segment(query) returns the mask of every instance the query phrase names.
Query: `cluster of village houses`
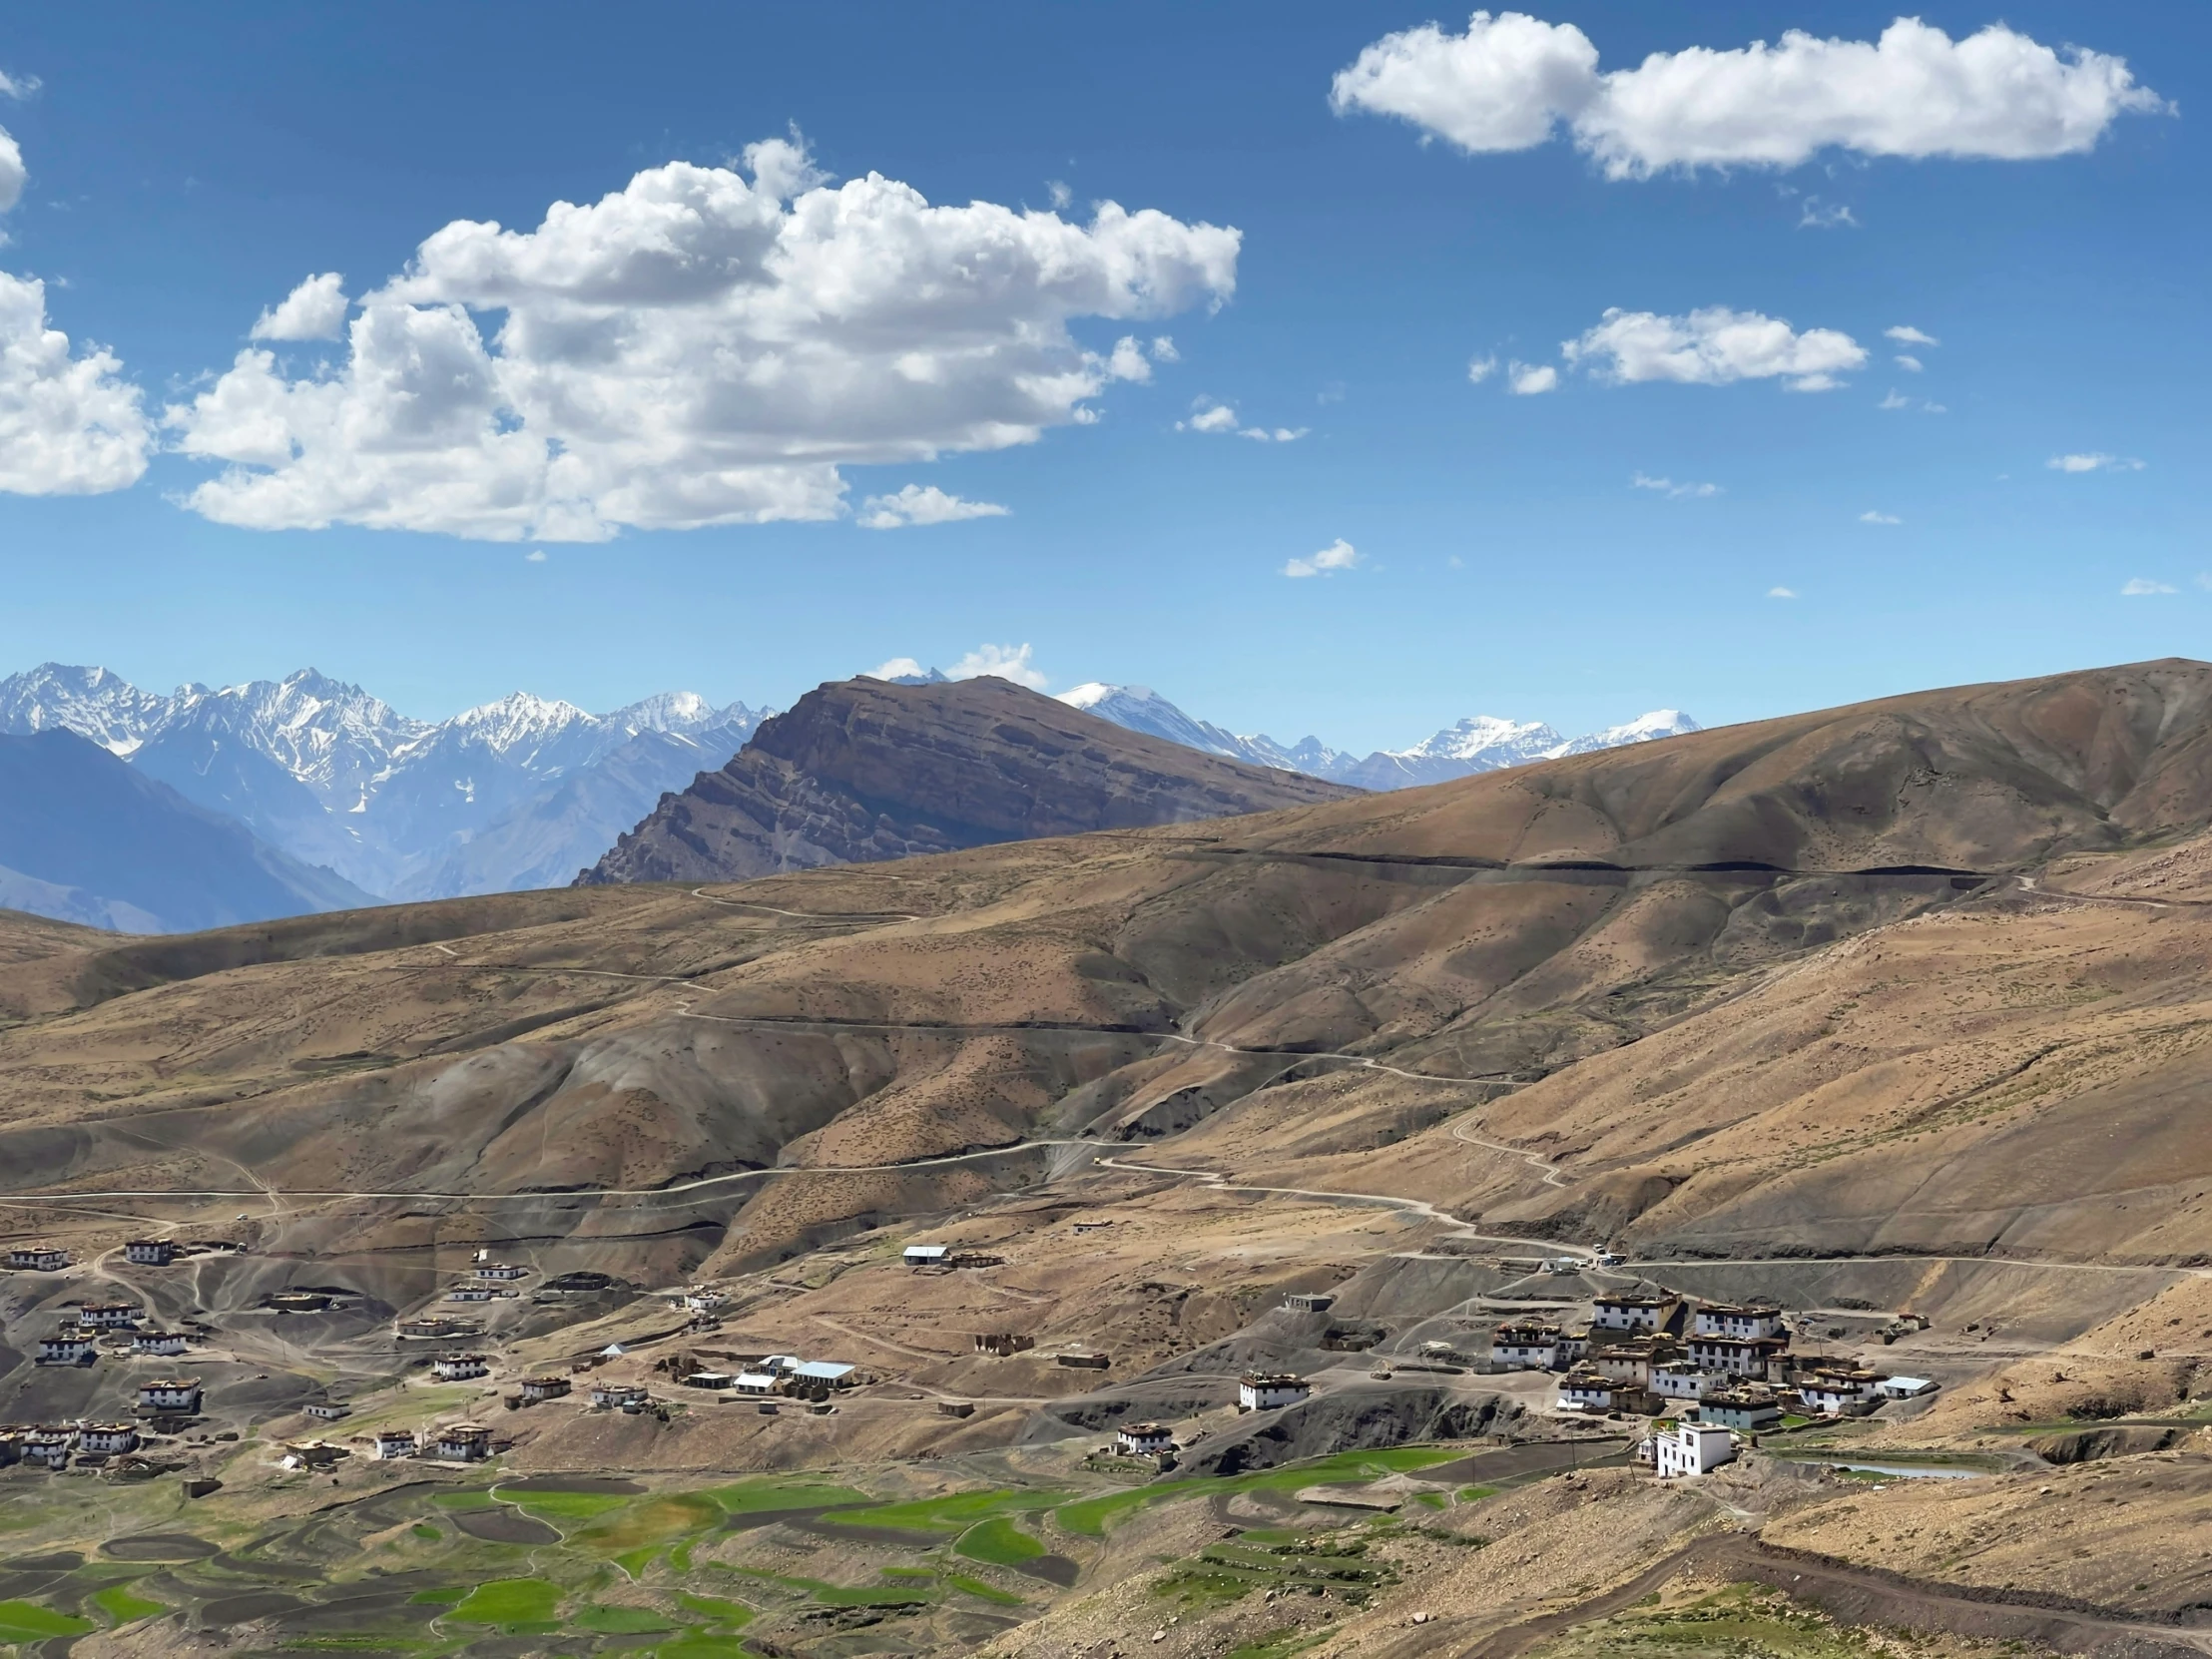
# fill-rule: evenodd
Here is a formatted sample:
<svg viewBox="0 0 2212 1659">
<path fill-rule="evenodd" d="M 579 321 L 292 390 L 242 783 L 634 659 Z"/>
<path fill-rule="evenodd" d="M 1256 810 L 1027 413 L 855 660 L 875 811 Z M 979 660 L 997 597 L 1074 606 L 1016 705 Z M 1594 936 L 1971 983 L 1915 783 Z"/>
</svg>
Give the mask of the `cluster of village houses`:
<svg viewBox="0 0 2212 1659">
<path fill-rule="evenodd" d="M 1558 1402 L 1564 1410 L 1684 1415 L 1706 1425 L 1751 1432 L 1778 1425 L 1787 1412 L 1821 1417 L 1865 1414 L 1888 1400 L 1927 1392 L 1935 1385 L 1926 1379 L 1894 1376 L 1830 1357 L 1795 1356 L 1790 1351 L 1791 1335 L 1780 1307 L 1771 1303 L 1699 1304 L 1661 1293 L 1608 1293 L 1594 1299 L 1589 1327 L 1573 1331 L 1542 1321 L 1511 1321 L 1495 1327 L 1490 1353 L 1492 1368 L 1559 1372 Z"/>
</svg>

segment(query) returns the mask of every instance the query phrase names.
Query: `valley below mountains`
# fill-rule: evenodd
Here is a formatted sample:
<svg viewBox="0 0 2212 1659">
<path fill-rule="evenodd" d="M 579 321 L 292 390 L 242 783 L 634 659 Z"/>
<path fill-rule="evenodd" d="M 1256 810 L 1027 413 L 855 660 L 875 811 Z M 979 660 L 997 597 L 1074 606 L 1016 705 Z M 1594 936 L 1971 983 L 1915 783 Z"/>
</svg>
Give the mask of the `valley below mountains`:
<svg viewBox="0 0 2212 1659">
<path fill-rule="evenodd" d="M 1901 1648 L 1964 1659 L 1988 1646 L 2168 1659 L 2205 1651 L 2212 1582 L 2201 1522 L 2212 1481 L 2212 665 L 2174 660 L 1887 699 L 1369 794 L 1234 764 L 1148 783 L 1167 749 L 1001 683 L 826 686 L 624 839 L 614 882 L 392 905 L 142 940 L 0 916 L 0 1149 L 11 1241 L 49 1241 L 70 1265 L 6 1280 L 0 1416 L 34 1422 L 120 1410 L 130 1361 L 42 1368 L 28 1355 L 76 1303 L 122 1297 L 192 1329 L 205 1413 L 160 1455 L 221 1491 L 44 1476 L 7 1580 L 44 1607 L 92 1606 L 102 1560 L 173 1560 L 136 1581 L 174 1645 L 79 1652 L 260 1652 L 334 1629 L 473 1652 L 610 1652 L 655 1629 L 664 1654 L 1289 1655 L 1590 1655 L 1730 1639 L 1726 1652 L 1820 1659 Z M 1551 1377 L 1488 1366 L 1498 1323 L 1570 1321 L 1618 1295 L 1783 1308 L 1799 1346 L 1931 1382 L 1874 1412 L 1772 1423 L 1714 1474 L 1660 1482 L 1629 1463 L 1644 1415 L 1562 1410 Z M 930 814 L 879 780 L 872 734 L 923 709 L 938 740 Z M 368 1431 L 488 1424 L 491 1463 L 372 1460 Z M 821 1399 L 743 1396 L 732 1378 L 774 1356 L 834 1360 Z M 148 1235 L 237 1245 L 147 1270 L 122 1253 Z M 486 1262 L 515 1264 L 517 1295 L 446 1306 Z M 1290 1374 L 1309 1394 L 1239 1412 L 1240 1382 Z M 1157 1420 L 1177 1465 L 1100 1443 Z M 350 1435 L 346 1461 L 284 1465 L 302 1443 Z M 337 1287 L 341 1303 L 287 1315 L 273 1293 Z M 487 1376 L 439 1380 L 429 1355 L 483 1354 Z M 619 1382 L 651 1407 L 591 1409 L 586 1392 Z M 246 1582 L 240 1561 L 286 1568 L 280 1595 Z M 523 1409 L 524 1383 L 549 1376 L 575 1391 Z M 1145 794 L 1206 789 L 1181 821 Z"/>
</svg>

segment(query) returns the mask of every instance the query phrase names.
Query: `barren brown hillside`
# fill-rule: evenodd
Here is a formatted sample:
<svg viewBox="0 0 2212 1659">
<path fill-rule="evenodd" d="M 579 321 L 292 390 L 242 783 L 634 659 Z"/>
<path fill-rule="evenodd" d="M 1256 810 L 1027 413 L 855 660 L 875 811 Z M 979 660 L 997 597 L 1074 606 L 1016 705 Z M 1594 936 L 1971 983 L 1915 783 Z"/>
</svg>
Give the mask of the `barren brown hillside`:
<svg viewBox="0 0 2212 1659">
<path fill-rule="evenodd" d="M 726 1249 L 757 1258 L 860 1223 L 1035 1179 L 1057 1141 L 1142 1141 L 1152 1162 L 1425 1198 L 1465 1215 L 1685 1251 L 1888 1249 L 2175 1260 L 2208 1248 L 2212 1153 L 2198 1128 L 2209 921 L 2183 888 L 2212 798 L 2212 666 L 2170 662 L 1920 695 L 1376 797 L 1244 819 L 1009 845 L 716 888 L 599 888 L 357 912 L 177 939 L 63 948 L 0 968 L 0 1000 L 19 1021 L 0 1035 L 0 1157 L 17 1188 L 391 1194 L 329 1209 L 336 1233 L 372 1237 L 408 1195 L 653 1189 L 732 1176 L 673 1230 L 618 1196 L 544 1205 L 532 1224 L 678 1263 Z M 783 1182 L 743 1176 L 768 1165 L 850 1171 Z M 2164 903 L 2124 902 L 2135 867 Z"/>
</svg>

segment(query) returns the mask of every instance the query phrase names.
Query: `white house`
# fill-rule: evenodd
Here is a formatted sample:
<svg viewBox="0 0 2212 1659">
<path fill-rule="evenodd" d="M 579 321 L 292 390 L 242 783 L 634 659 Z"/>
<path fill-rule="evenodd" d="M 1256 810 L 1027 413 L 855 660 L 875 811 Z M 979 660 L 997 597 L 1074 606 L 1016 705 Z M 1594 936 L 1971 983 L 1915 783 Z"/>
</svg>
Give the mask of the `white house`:
<svg viewBox="0 0 2212 1659">
<path fill-rule="evenodd" d="M 530 1270 L 517 1265 L 493 1262 L 483 1262 L 474 1266 L 472 1272 L 474 1277 L 481 1280 L 500 1281 L 514 1281 L 526 1277 Z"/>
<path fill-rule="evenodd" d="M 1172 1433 L 1160 1423 L 1147 1421 L 1126 1425 L 1116 1431 L 1116 1449 L 1129 1455 L 1159 1455 L 1173 1450 L 1175 1445 Z"/>
<path fill-rule="evenodd" d="M 413 1431 L 393 1428 L 377 1430 L 373 1436 L 374 1456 L 381 1461 L 413 1456 L 418 1448 Z"/>
<path fill-rule="evenodd" d="M 92 1336 L 82 1331 L 64 1331 L 39 1340 L 35 1358 L 39 1365 L 92 1365 L 97 1357 L 96 1341 Z"/>
<path fill-rule="evenodd" d="M 1285 1306 L 1289 1311 L 1312 1314 L 1325 1313 L 1333 1306 L 1336 1299 L 1333 1295 L 1321 1293 L 1291 1293 L 1285 1297 Z"/>
<path fill-rule="evenodd" d="M 682 1303 L 687 1310 L 694 1313 L 710 1312 L 724 1305 L 728 1299 L 722 1292 L 711 1289 L 695 1289 L 683 1292 Z"/>
<path fill-rule="evenodd" d="M 1592 1330 L 1656 1332 L 1665 1325 L 1675 1306 L 1673 1298 L 1637 1293 L 1604 1293 L 1593 1300 Z"/>
<path fill-rule="evenodd" d="M 1710 1393 L 1701 1400 L 1696 1409 L 1696 1420 L 1701 1423 L 1748 1433 L 1753 1433 L 1778 1425 L 1783 1414 L 1779 1401 L 1763 1390 L 1729 1390 Z"/>
<path fill-rule="evenodd" d="M 7 1257 L 7 1265 L 11 1270 L 45 1272 L 57 1272 L 71 1265 L 69 1252 L 46 1243 L 10 1248 Z"/>
<path fill-rule="evenodd" d="M 500 1293 L 491 1284 L 460 1284 L 447 1293 L 444 1300 L 456 1303 L 484 1303 L 494 1299 Z"/>
<path fill-rule="evenodd" d="M 647 1403 L 650 1397 L 648 1389 L 642 1384 L 600 1383 L 593 1386 L 590 1393 L 590 1402 L 594 1409 L 617 1409 Z"/>
<path fill-rule="evenodd" d="M 1239 1381 L 1239 1405 L 1242 1410 L 1266 1410 L 1303 1402 L 1310 1396 L 1312 1386 L 1302 1378 L 1293 1374 L 1273 1374 L 1247 1373 Z"/>
<path fill-rule="evenodd" d="M 950 1255 L 949 1247 L 941 1244 L 912 1244 L 904 1248 L 902 1259 L 907 1266 L 926 1266 L 943 1264 Z"/>
<path fill-rule="evenodd" d="M 1837 1415 L 1858 1415 L 1872 1409 L 1881 1401 L 1880 1384 L 1888 1380 L 1870 1372 L 1826 1372 L 1799 1379 L 1798 1392 L 1808 1409 L 1820 1414 Z"/>
<path fill-rule="evenodd" d="M 1637 1339 L 1618 1343 L 1593 1343 L 1581 1369 L 1594 1372 L 1610 1381 L 1643 1389 L 1647 1387 L 1654 1368 L 1669 1357 L 1671 1350 L 1656 1350 L 1648 1340 Z"/>
<path fill-rule="evenodd" d="M 1777 1337 L 1784 1331 L 1782 1312 L 1778 1306 L 1765 1303 L 1742 1304 L 1709 1304 L 1698 1308 L 1694 1314 L 1692 1334 L 1699 1336 L 1735 1337 L 1749 1340 Z"/>
<path fill-rule="evenodd" d="M 781 1379 L 774 1373 L 762 1371 L 749 1371 L 741 1373 L 735 1378 L 733 1385 L 739 1392 L 751 1395 L 765 1396 L 774 1393 L 780 1385 Z"/>
<path fill-rule="evenodd" d="M 1506 1323 L 1495 1327 L 1490 1352 L 1491 1363 L 1524 1370 L 1552 1370 L 1558 1364 L 1560 1332 L 1556 1326 L 1538 1323 Z"/>
<path fill-rule="evenodd" d="M 167 1357 L 183 1354 L 187 1347 L 187 1339 L 183 1333 L 149 1331 L 136 1333 L 131 1341 L 133 1354 Z"/>
<path fill-rule="evenodd" d="M 1884 1397 L 1893 1399 L 1913 1397 L 1934 1391 L 1937 1385 L 1934 1381 L 1922 1378 L 1906 1377 L 1889 1377 L 1881 1381 L 1877 1385 L 1878 1390 Z"/>
<path fill-rule="evenodd" d="M 137 1265 L 168 1266 L 175 1260 L 176 1246 L 173 1240 L 131 1240 L 125 1244 L 125 1254 L 127 1261 Z"/>
<path fill-rule="evenodd" d="M 572 1390 L 569 1378 L 558 1376 L 542 1376 L 523 1380 L 519 1385 L 520 1397 L 525 1404 L 539 1403 L 568 1394 Z"/>
<path fill-rule="evenodd" d="M 76 1430 L 64 1427 L 42 1427 L 26 1430 L 21 1441 L 21 1457 L 24 1462 L 56 1469 L 66 1466 L 77 1439 Z"/>
<path fill-rule="evenodd" d="M 331 1421 L 342 1419 L 350 1413 L 350 1407 L 340 1402 L 324 1400 L 308 1403 L 303 1409 L 305 1414 L 318 1420 Z"/>
<path fill-rule="evenodd" d="M 80 1426 L 78 1433 L 79 1450 L 90 1453 L 113 1454 L 125 1453 L 136 1450 L 141 1440 L 136 1426 L 129 1423 L 85 1423 Z"/>
<path fill-rule="evenodd" d="M 130 1328 L 141 1316 L 142 1310 L 136 1305 L 124 1303 L 88 1304 L 79 1308 L 78 1317 L 81 1326 L 94 1330 L 114 1330 Z"/>
<path fill-rule="evenodd" d="M 1643 1390 L 1635 1384 L 1620 1382 L 1593 1372 L 1578 1371 L 1567 1375 L 1559 1383 L 1559 1406 L 1564 1409 L 1604 1412 L 1619 1408 L 1631 1400 L 1640 1401 Z"/>
<path fill-rule="evenodd" d="M 1719 1375 L 1699 1369 L 1687 1361 L 1677 1360 L 1654 1366 L 1651 1371 L 1648 1385 L 1652 1392 L 1668 1399 L 1700 1399 L 1725 1386 L 1730 1380 Z"/>
<path fill-rule="evenodd" d="M 791 1369 L 790 1376 L 801 1382 L 812 1383 L 824 1383 L 836 1388 L 851 1386 L 857 1381 L 856 1368 L 849 1364 L 823 1362 L 805 1362 Z"/>
<path fill-rule="evenodd" d="M 1702 1369 L 1721 1372 L 1736 1377 L 1764 1378 L 1768 1375 L 1771 1364 L 1787 1350 L 1787 1341 L 1781 1338 L 1746 1338 L 1692 1335 L 1688 1344 L 1691 1361 Z"/>
<path fill-rule="evenodd" d="M 469 1380 L 486 1376 L 490 1369 L 487 1357 L 479 1352 L 437 1356 L 432 1363 L 434 1375 L 441 1381 L 451 1382 Z"/>
<path fill-rule="evenodd" d="M 1655 1437 L 1655 1470 L 1661 1479 L 1703 1474 L 1733 1460 L 1736 1454 L 1733 1432 L 1724 1427 L 1686 1421 L 1677 1424 L 1674 1433 Z"/>
<path fill-rule="evenodd" d="M 438 1429 L 433 1444 L 434 1455 L 443 1460 L 475 1461 L 488 1457 L 490 1448 L 490 1429 L 475 1425 L 461 1424 Z"/>
<path fill-rule="evenodd" d="M 189 1379 L 157 1379 L 141 1382 L 139 1390 L 139 1405 L 141 1409 L 173 1414 L 196 1414 L 201 1406 L 203 1390 L 201 1384 Z"/>
</svg>

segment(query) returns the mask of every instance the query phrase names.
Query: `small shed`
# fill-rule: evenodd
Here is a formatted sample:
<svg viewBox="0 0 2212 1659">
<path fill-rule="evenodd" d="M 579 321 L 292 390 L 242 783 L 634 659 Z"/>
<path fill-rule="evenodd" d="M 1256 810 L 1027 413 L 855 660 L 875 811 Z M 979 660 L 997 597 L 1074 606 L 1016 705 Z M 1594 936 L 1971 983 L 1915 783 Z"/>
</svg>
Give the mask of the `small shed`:
<svg viewBox="0 0 2212 1659">
<path fill-rule="evenodd" d="M 904 1248 L 902 1259 L 909 1267 L 943 1265 L 950 1255 L 950 1247 L 939 1244 L 911 1244 Z"/>
</svg>

